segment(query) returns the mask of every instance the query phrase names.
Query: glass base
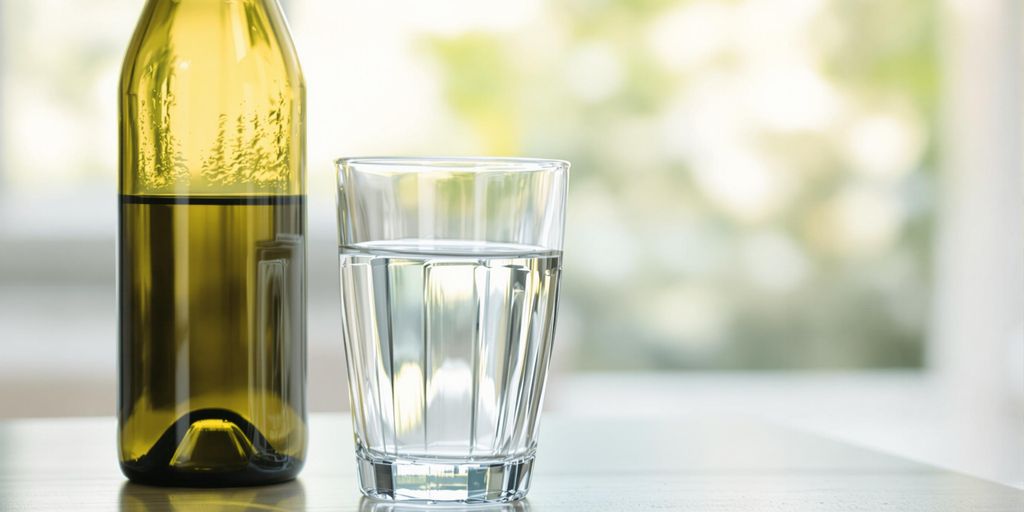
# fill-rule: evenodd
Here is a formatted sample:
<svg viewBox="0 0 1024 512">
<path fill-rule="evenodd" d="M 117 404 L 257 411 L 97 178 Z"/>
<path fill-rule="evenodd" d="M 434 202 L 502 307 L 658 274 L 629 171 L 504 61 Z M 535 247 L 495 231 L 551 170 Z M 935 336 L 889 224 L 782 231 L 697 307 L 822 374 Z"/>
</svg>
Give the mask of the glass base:
<svg viewBox="0 0 1024 512">
<path fill-rule="evenodd" d="M 534 456 L 515 460 L 492 463 L 452 463 L 445 461 L 370 458 L 360 450 L 357 454 L 360 489 L 367 497 L 379 500 L 419 503 L 500 503 L 516 501 L 524 498 L 529 488 Z"/>
</svg>

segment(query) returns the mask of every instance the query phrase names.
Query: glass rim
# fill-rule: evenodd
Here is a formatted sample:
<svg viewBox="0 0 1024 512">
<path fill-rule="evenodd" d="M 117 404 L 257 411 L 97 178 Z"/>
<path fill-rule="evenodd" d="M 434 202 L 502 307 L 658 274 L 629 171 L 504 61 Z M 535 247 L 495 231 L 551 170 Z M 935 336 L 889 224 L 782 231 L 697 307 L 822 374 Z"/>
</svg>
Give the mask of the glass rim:
<svg viewBox="0 0 1024 512">
<path fill-rule="evenodd" d="M 493 172 L 507 173 L 512 172 L 551 172 L 570 169 L 571 163 L 565 160 L 523 157 L 461 156 L 359 156 L 355 157 L 343 157 L 335 160 L 336 167 L 349 168 L 360 166 L 371 168 L 385 168 L 392 172 L 420 173 L 437 172 L 462 172 L 478 174 Z"/>
</svg>

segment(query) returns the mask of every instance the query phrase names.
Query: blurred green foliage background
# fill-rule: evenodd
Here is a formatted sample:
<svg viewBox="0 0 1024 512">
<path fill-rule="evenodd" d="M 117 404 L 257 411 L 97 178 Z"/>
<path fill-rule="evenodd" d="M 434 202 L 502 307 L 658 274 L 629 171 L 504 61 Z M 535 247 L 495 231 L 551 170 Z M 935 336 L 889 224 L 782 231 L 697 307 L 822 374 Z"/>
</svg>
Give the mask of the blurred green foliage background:
<svg viewBox="0 0 1024 512">
<path fill-rule="evenodd" d="M 423 36 L 422 50 L 441 64 L 446 104 L 476 137 L 480 153 L 560 156 L 574 162 L 571 184 L 562 328 L 574 349 L 573 363 L 587 369 L 895 367 L 921 365 L 929 284 L 937 96 L 937 57 L 934 2 L 867 0 L 791 1 L 579 1 L 547 3 L 542 27 L 525 32 L 470 32 L 453 37 Z"/>
<path fill-rule="evenodd" d="M 365 154 L 486 154 L 564 158 L 573 162 L 556 363 L 563 369 L 607 370 L 916 367 L 922 364 L 930 293 L 937 133 L 939 43 L 936 34 L 936 0 L 524 0 L 516 1 L 288 0 L 285 4 L 309 87 L 309 119 L 311 348 L 340 353 L 334 247 L 333 158 Z M 0 0 L 3 126 L 0 153 L 0 237 L 54 240 L 53 247 L 91 237 L 113 244 L 116 149 L 116 75 L 143 0 L 95 0 L 72 16 L 49 15 L 79 3 L 66 0 Z M 78 274 L 97 273 L 94 282 L 112 286 L 107 248 L 98 245 L 94 264 L 80 262 Z M 114 339 L 97 333 L 96 344 Z"/>
</svg>

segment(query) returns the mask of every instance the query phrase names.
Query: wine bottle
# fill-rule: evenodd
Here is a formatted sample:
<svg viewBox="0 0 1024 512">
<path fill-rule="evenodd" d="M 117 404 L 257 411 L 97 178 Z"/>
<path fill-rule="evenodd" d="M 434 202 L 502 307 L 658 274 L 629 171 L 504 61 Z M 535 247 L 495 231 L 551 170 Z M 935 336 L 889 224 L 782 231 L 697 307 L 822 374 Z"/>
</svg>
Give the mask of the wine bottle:
<svg viewBox="0 0 1024 512">
<path fill-rule="evenodd" d="M 148 0 L 126 55 L 120 81 L 119 352 L 119 441 L 121 469 L 131 481 L 160 485 L 223 486 L 267 484 L 295 478 L 303 463 L 307 441 L 305 394 L 306 297 L 305 268 L 305 91 L 301 70 L 277 0 Z"/>
</svg>

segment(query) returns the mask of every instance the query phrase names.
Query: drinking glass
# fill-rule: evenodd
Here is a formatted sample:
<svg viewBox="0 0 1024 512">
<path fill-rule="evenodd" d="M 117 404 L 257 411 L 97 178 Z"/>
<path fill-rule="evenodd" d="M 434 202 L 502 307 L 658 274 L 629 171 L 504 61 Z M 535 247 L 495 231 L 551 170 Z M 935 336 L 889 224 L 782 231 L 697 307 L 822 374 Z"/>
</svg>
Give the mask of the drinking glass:
<svg viewBox="0 0 1024 512">
<path fill-rule="evenodd" d="M 338 160 L 339 257 L 343 327 L 360 488 L 366 496 L 384 500 L 432 502 L 506 502 L 522 498 L 528 491 L 537 442 L 537 431 L 555 323 L 563 240 L 565 200 L 569 166 L 565 161 L 516 158 L 347 158 Z"/>
</svg>

